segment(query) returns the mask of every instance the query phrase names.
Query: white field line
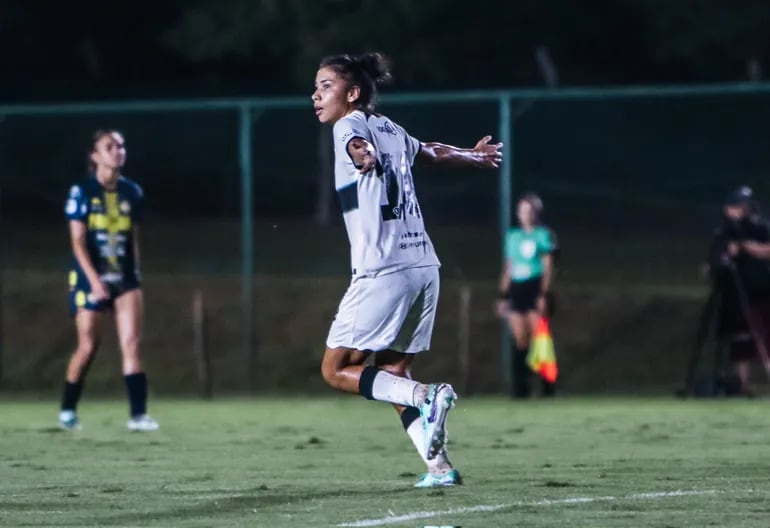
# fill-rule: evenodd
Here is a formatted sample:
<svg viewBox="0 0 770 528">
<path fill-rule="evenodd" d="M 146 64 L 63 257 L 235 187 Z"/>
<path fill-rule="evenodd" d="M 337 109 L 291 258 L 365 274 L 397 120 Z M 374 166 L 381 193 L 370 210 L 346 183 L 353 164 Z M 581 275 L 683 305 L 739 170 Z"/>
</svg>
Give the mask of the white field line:
<svg viewBox="0 0 770 528">
<path fill-rule="evenodd" d="M 375 519 L 370 519 L 341 523 L 336 526 L 341 527 L 374 527 L 442 516 L 488 512 L 493 512 L 501 510 L 522 507 L 553 506 L 631 500 L 655 500 L 674 497 L 706 495 L 720 493 L 716 490 L 675 490 L 667 491 L 638 493 L 622 496 L 571 497 L 560 499 L 545 499 L 533 501 L 520 501 L 504 504 L 469 506 L 437 511 L 422 511 L 396 515 L 391 514 L 386 517 Z"/>
</svg>

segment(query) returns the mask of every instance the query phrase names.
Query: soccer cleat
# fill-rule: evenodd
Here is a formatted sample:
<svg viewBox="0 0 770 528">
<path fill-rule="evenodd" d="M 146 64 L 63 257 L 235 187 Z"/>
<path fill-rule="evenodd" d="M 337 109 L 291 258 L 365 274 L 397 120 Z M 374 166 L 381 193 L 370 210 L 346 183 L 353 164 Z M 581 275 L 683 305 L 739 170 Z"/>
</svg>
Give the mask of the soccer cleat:
<svg viewBox="0 0 770 528">
<path fill-rule="evenodd" d="M 159 429 L 159 424 L 147 414 L 133 417 L 128 421 L 127 426 L 130 431 L 144 432 L 155 431 Z"/>
<path fill-rule="evenodd" d="M 444 447 L 447 439 L 446 428 L 446 419 L 448 411 L 454 406 L 457 397 L 451 385 L 444 383 L 430 385 L 426 399 L 420 407 L 420 412 L 425 442 L 424 455 L 427 460 L 433 460 Z"/>
<path fill-rule="evenodd" d="M 459 471 L 455 469 L 452 469 L 442 474 L 425 473 L 421 475 L 414 487 L 419 488 L 446 487 L 445 486 L 463 485 L 463 481 Z"/>
<path fill-rule="evenodd" d="M 59 427 L 64 430 L 68 430 L 73 431 L 81 429 L 80 423 L 75 411 L 69 410 L 62 410 L 59 414 Z"/>
</svg>

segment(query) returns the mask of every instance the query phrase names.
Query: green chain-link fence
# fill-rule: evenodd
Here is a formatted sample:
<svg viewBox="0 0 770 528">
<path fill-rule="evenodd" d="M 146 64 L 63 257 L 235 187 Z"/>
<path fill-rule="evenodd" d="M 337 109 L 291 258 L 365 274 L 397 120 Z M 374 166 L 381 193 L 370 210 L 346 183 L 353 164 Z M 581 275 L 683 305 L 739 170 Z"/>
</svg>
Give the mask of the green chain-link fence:
<svg viewBox="0 0 770 528">
<path fill-rule="evenodd" d="M 500 232 L 508 225 L 515 196 L 526 189 L 540 192 L 546 204 L 546 220 L 559 234 L 562 250 L 557 286 L 560 307 L 553 324 L 565 389 L 640 391 L 675 384 L 682 376 L 696 320 L 707 286 L 697 272 L 725 194 L 740 183 L 752 185 L 760 198 L 767 196 L 770 161 L 766 129 L 770 116 L 770 86 L 758 84 L 696 87 L 408 94 L 384 97 L 381 109 L 418 138 L 469 146 L 486 133 L 506 142 L 506 163 L 500 171 L 416 169 L 416 184 L 429 229 L 444 266 L 442 297 L 433 350 L 418 362 L 417 370 L 427 377 L 449 377 L 472 391 L 493 392 L 505 389 L 506 353 L 501 354 L 501 328 L 492 311 L 500 262 Z M 347 244 L 329 170 L 329 131 L 316 123 L 308 98 L 22 106 L 0 106 L 0 189 L 2 224 L 2 385 L 12 390 L 57 388 L 75 337 L 66 302 L 66 270 L 70 261 L 68 234 L 62 210 L 68 187 L 85 176 L 85 159 L 92 130 L 110 126 L 124 130 L 129 151 L 125 173 L 143 184 L 147 197 L 147 215 L 143 235 L 147 311 L 144 351 L 158 391 L 191 392 L 198 389 L 192 297 L 201 293 L 207 316 L 206 338 L 215 390 L 319 388 L 317 371 L 326 331 L 347 283 Z M 114 340 L 107 340 L 88 384 L 106 390 L 117 378 L 118 362 Z"/>
</svg>

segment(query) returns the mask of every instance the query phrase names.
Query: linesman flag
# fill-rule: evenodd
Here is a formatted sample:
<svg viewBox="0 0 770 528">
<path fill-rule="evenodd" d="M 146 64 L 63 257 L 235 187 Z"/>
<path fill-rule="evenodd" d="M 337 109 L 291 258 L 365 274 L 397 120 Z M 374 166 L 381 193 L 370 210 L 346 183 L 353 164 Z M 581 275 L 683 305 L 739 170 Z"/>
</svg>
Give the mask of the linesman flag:
<svg viewBox="0 0 770 528">
<path fill-rule="evenodd" d="M 547 318 L 543 317 L 538 322 L 535 333 L 531 341 L 529 352 L 527 358 L 527 363 L 533 371 L 540 375 L 543 379 L 549 383 L 555 383 L 558 376 L 558 371 L 554 345 Z"/>
</svg>

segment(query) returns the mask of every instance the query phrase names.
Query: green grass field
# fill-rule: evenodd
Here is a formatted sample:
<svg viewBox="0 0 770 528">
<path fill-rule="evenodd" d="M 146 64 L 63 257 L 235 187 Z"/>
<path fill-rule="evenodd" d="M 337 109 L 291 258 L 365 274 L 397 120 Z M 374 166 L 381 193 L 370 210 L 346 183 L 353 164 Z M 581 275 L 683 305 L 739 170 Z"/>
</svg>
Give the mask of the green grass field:
<svg viewBox="0 0 770 528">
<path fill-rule="evenodd" d="M 766 527 L 770 518 L 770 494 L 768 473 L 770 414 L 766 400 L 680 401 L 664 399 L 569 399 L 518 403 L 500 399 L 462 399 L 450 416 L 451 455 L 467 481 L 463 487 L 417 491 L 411 487 L 422 465 L 389 406 L 352 397 L 193 401 L 154 401 L 151 409 L 163 428 L 155 434 L 128 433 L 125 429 L 126 404 L 121 401 L 84 401 L 80 410 L 84 429 L 71 434 L 55 428 L 56 403 L 5 399 L 0 426 L 0 526 L 130 526 L 187 527 L 234 526 L 285 527 L 350 526 L 523 526 Z"/>
</svg>

